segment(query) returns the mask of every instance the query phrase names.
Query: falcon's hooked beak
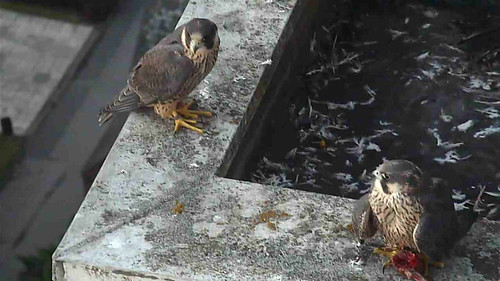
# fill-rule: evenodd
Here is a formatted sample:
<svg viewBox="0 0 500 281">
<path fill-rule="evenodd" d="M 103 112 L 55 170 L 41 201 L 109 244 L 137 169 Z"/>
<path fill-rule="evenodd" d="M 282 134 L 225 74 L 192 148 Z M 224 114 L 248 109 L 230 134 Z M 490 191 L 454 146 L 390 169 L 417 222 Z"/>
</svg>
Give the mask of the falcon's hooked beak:
<svg viewBox="0 0 500 281">
<path fill-rule="evenodd" d="M 181 35 L 181 41 L 184 47 L 189 50 L 192 54 L 197 54 L 197 51 L 201 50 L 201 53 L 203 53 L 203 50 L 207 51 L 207 48 L 204 42 L 204 40 L 201 34 L 197 32 L 190 34 L 187 31 L 185 27 Z"/>
<path fill-rule="evenodd" d="M 184 47 L 185 48 L 189 50 L 192 54 L 196 54 L 197 51 L 205 46 L 203 42 L 203 40 L 200 34 L 199 33 L 189 34 L 186 29 L 185 27 L 181 35 L 181 41 Z"/>
<path fill-rule="evenodd" d="M 204 47 L 204 45 L 196 40 L 192 39 L 194 40 L 191 41 L 190 48 L 193 53 L 196 53 L 198 49 L 201 49 L 199 48 Z"/>
<path fill-rule="evenodd" d="M 423 182 L 423 173 L 416 165 L 409 161 L 403 160 L 388 160 L 379 166 L 373 173 L 375 178 L 374 182 L 374 186 L 379 186 L 385 194 L 389 195 L 402 193 L 406 194 L 418 192 Z"/>
</svg>

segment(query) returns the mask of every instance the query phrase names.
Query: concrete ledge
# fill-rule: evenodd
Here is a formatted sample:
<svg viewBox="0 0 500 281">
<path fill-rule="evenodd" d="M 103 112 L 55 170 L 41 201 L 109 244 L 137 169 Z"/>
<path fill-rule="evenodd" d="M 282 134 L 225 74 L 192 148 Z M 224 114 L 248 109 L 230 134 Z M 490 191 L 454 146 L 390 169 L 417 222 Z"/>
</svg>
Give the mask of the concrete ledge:
<svg viewBox="0 0 500 281">
<path fill-rule="evenodd" d="M 359 248 L 345 226 L 349 223 L 352 200 L 336 197 L 268 186 L 216 177 L 215 172 L 223 174 L 237 146 L 238 139 L 246 129 L 280 61 L 283 48 L 290 43 L 291 34 L 306 11 L 305 7 L 318 7 L 319 0 L 262 1 L 258 0 L 199 0 L 189 3 L 180 21 L 184 23 L 194 17 L 208 17 L 215 21 L 219 27 L 222 44 L 218 62 L 212 72 L 194 93 L 200 107 L 214 111 L 218 115 L 203 125 L 208 134 L 201 136 L 184 130 L 173 136 L 171 121 L 161 121 L 150 110 L 131 114 L 115 143 L 85 200 L 53 257 L 53 279 L 59 280 L 382 280 L 400 277 L 392 272 L 382 275 L 380 258 L 370 254 L 370 247 Z M 499 275 L 496 262 L 500 256 L 499 224 L 478 222 L 444 270 L 433 270 L 434 280 L 497 280 Z M 359 254 L 363 257 L 364 264 L 354 262 Z"/>
</svg>

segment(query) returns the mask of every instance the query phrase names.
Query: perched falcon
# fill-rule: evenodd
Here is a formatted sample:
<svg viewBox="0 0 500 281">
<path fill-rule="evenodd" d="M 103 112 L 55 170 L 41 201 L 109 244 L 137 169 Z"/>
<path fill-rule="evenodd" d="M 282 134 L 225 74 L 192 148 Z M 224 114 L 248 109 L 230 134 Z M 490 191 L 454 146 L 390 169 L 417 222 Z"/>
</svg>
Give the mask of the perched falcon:
<svg viewBox="0 0 500 281">
<path fill-rule="evenodd" d="M 371 193 L 366 194 L 356 202 L 352 219 L 352 229 L 356 236 L 362 240 L 372 237 L 377 231 L 381 232 L 388 247 L 395 249 L 406 249 L 421 253 L 431 260 L 438 262 L 450 251 L 454 243 L 466 233 L 473 221 L 469 221 L 467 225 L 461 224 L 455 211 L 450 189 L 440 180 L 427 178 L 419 168 L 411 162 L 404 160 L 392 160 L 383 162 L 373 173 L 374 177 Z"/>
<path fill-rule="evenodd" d="M 192 103 L 183 104 L 182 100 L 197 86 L 212 69 L 217 59 L 219 47 L 219 38 L 216 24 L 207 19 L 196 18 L 180 26 L 164 38 L 141 58 L 128 79 L 126 87 L 122 90 L 112 103 L 103 108 L 99 114 L 99 125 L 103 124 L 111 118 L 114 113 L 130 111 L 142 107 L 154 107 L 155 112 L 163 118 L 175 119 L 175 132 L 181 127 L 185 127 L 203 133 L 201 129 L 192 125 L 196 122 L 198 115 L 212 116 L 210 112 L 188 110 Z"/>
</svg>

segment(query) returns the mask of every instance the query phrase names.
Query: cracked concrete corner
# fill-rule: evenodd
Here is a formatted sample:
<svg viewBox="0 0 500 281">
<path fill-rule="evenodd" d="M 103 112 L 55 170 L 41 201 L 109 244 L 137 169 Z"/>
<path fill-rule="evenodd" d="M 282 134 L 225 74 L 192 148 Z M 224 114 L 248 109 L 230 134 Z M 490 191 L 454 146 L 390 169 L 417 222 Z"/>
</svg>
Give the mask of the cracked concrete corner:
<svg viewBox="0 0 500 281">
<path fill-rule="evenodd" d="M 53 255 L 52 268 L 52 279 L 58 281 L 62 281 L 66 280 L 66 277 L 63 264 L 62 262 L 56 261 L 56 257 L 54 256 Z"/>
<path fill-rule="evenodd" d="M 80 264 L 66 263 L 53 263 L 53 281 L 75 281 L 98 280 L 114 281 L 123 280 L 146 281 L 185 281 L 186 279 L 177 278 L 172 276 L 161 276 L 149 273 L 144 273 L 119 269 L 107 268 L 103 268 Z"/>
</svg>

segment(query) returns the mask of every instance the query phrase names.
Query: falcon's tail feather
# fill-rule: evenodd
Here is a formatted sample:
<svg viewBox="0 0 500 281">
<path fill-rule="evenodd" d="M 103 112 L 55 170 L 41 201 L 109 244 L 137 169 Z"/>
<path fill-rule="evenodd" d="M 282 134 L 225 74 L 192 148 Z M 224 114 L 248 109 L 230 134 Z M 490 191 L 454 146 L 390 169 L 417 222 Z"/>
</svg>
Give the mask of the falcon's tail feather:
<svg viewBox="0 0 500 281">
<path fill-rule="evenodd" d="M 113 114 L 110 112 L 105 112 L 101 110 L 101 112 L 99 114 L 98 123 L 99 121 L 99 126 L 101 126 L 105 123 L 111 118 Z"/>
<path fill-rule="evenodd" d="M 133 110 L 138 108 L 140 103 L 140 97 L 133 91 L 127 86 L 120 91 L 119 95 L 115 98 L 114 102 L 102 108 L 100 112 L 98 121 L 100 126 L 109 120 L 112 116 L 114 112 L 125 112 Z"/>
</svg>

